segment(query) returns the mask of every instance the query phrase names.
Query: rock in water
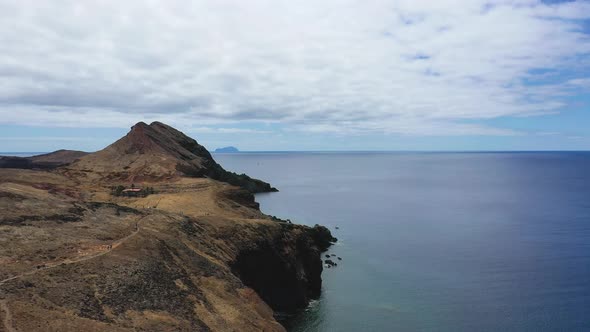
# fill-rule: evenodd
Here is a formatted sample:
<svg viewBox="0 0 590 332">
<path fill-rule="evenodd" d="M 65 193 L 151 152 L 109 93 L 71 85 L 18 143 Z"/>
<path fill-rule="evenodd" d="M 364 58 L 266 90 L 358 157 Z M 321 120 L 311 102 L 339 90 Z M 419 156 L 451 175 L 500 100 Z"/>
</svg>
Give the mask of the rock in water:
<svg viewBox="0 0 590 332">
<path fill-rule="evenodd" d="M 325 260 L 324 262 L 328 267 L 332 267 L 337 266 L 337 264 L 331 260 L 329 259 Z"/>
</svg>

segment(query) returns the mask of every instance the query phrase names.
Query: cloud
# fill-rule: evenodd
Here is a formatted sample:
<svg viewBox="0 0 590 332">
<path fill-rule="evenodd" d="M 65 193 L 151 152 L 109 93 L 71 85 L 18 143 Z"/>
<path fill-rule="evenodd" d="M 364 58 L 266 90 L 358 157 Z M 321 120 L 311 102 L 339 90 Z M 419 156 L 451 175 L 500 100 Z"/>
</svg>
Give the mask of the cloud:
<svg viewBox="0 0 590 332">
<path fill-rule="evenodd" d="M 567 98 L 588 87 L 590 38 L 581 21 L 590 19 L 590 3 L 579 1 L 551 4 L 530 0 L 359 1 L 355 0 L 297 1 L 164 1 L 160 2 L 118 1 L 57 1 L 49 2 L 0 0 L 0 113 L 0 123 L 49 126 L 126 127 L 140 120 L 158 120 L 203 132 L 232 133 L 256 133 L 257 129 L 236 128 L 237 123 L 278 123 L 290 130 L 344 134 L 375 133 L 418 135 L 514 135 L 519 133 L 486 125 L 484 121 L 500 117 L 531 116 L 557 112 L 567 106 Z"/>
<path fill-rule="evenodd" d="M 0 136 L 0 139 L 7 141 L 15 141 L 19 142 L 24 141 L 56 141 L 69 142 L 90 141 L 96 141 L 96 138 L 88 137 L 70 137 L 48 136 Z"/>
<path fill-rule="evenodd" d="M 266 130 L 261 130 L 245 128 L 223 128 L 201 127 L 196 128 L 192 128 L 187 131 L 190 133 L 195 133 L 200 134 L 209 133 L 232 134 L 269 134 L 273 132 Z"/>
<path fill-rule="evenodd" d="M 581 140 L 586 138 L 586 137 L 579 135 L 575 135 L 571 136 L 567 136 L 568 139 L 577 140 Z"/>
</svg>

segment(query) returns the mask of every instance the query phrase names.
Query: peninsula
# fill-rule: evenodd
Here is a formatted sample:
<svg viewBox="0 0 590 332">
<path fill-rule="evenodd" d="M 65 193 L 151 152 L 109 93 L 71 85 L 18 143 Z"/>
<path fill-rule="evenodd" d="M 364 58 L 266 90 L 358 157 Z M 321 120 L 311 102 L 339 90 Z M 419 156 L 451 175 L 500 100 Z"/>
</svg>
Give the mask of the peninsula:
<svg viewBox="0 0 590 332">
<path fill-rule="evenodd" d="M 102 150 L 94 153 L 60 151 L 46 156 L 5 162 L 0 171 L 0 331 L 284 331 L 275 314 L 299 310 L 321 294 L 322 254 L 335 239 L 325 227 L 296 225 L 262 214 L 252 193 L 276 191 L 269 183 L 226 171 L 216 163 L 207 150 L 193 139 L 165 124 L 157 122 L 148 125 L 140 121 L 124 137 Z"/>
</svg>

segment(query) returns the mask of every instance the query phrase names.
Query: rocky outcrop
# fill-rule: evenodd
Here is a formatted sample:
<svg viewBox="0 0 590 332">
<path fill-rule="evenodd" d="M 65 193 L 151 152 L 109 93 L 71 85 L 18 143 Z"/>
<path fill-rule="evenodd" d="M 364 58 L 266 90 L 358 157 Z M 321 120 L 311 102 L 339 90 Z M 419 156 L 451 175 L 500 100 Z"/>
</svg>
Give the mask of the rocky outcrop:
<svg viewBox="0 0 590 332">
<path fill-rule="evenodd" d="M 324 226 L 318 225 L 317 224 L 309 230 L 310 235 L 315 243 L 322 252 L 327 250 L 333 243 L 337 241 L 337 238 L 333 237 L 329 229 Z"/>
<path fill-rule="evenodd" d="M 237 188 L 235 189 L 229 189 L 222 192 L 218 195 L 221 200 L 226 200 L 252 209 L 259 210 L 259 203 L 255 201 L 254 195 L 250 192 L 244 189 Z"/>
<path fill-rule="evenodd" d="M 266 303 L 276 312 L 292 312 L 307 306 L 310 300 L 316 299 L 320 296 L 322 284 L 321 274 L 323 269 L 321 254 L 331 244 L 323 241 L 325 234 L 323 229 L 319 230 L 317 226 L 313 228 L 285 223 L 278 223 L 280 230 L 269 237 L 268 235 L 263 236 L 252 246 L 242 249 L 230 265 L 232 270 L 246 286 L 253 288 Z"/>
</svg>

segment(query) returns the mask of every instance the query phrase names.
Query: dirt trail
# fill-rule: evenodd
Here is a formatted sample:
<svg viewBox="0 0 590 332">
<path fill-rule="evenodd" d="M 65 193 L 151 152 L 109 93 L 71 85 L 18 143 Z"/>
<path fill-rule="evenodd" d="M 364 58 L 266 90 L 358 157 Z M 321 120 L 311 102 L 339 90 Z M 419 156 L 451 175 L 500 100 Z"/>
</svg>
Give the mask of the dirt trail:
<svg viewBox="0 0 590 332">
<path fill-rule="evenodd" d="M 140 224 L 147 215 L 141 217 L 136 221 L 134 226 L 135 230 L 130 234 L 125 237 L 120 239 L 112 244 L 107 250 L 96 254 L 77 259 L 69 259 L 59 262 L 44 265 L 43 267 L 20 274 L 0 281 L 0 286 L 12 280 L 18 279 L 22 277 L 32 275 L 42 271 L 50 269 L 59 266 L 73 264 L 96 258 L 107 254 L 125 242 L 138 234 L 141 229 Z M 6 332 L 19 332 L 12 326 L 12 316 L 5 300 L 0 300 L 0 309 L 5 312 L 3 322 Z"/>
<path fill-rule="evenodd" d="M 7 332 L 17 332 L 17 331 L 12 325 L 12 317 L 8 307 L 5 300 L 0 300 L 0 310 L 4 311 L 5 314 L 3 318 L 3 322 L 4 328 Z"/>
<path fill-rule="evenodd" d="M 12 280 L 18 279 L 25 276 L 33 275 L 39 272 L 60 266 L 65 265 L 73 264 L 85 261 L 99 257 L 105 255 L 136 235 L 138 234 L 141 229 L 140 226 L 141 221 L 148 215 L 143 216 L 136 221 L 134 226 L 135 230 L 130 234 L 125 237 L 120 239 L 112 244 L 107 250 L 91 255 L 76 259 L 67 259 L 59 262 L 49 263 L 42 266 L 33 270 L 1 280 L 0 281 L 0 286 Z"/>
</svg>

